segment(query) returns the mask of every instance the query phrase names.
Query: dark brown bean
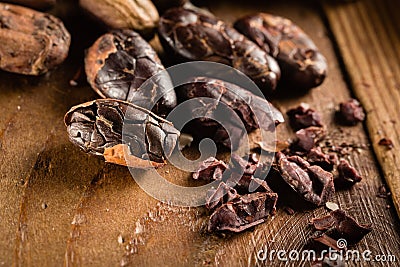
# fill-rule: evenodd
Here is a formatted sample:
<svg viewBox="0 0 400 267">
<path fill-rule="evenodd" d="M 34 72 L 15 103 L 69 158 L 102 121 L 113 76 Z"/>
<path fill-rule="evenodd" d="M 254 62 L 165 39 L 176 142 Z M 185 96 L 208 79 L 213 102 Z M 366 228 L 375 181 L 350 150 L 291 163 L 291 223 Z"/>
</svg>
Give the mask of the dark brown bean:
<svg viewBox="0 0 400 267">
<path fill-rule="evenodd" d="M 248 76 L 256 82 L 263 90 L 267 91 L 274 90 L 280 77 L 280 70 L 278 65 L 274 59 L 256 45 L 234 29 L 215 17 L 202 12 L 181 8 L 173 8 L 166 11 L 160 19 L 159 26 L 159 36 L 165 48 L 173 51 L 185 60 L 202 60 L 218 62 L 230 65 Z"/>
<path fill-rule="evenodd" d="M 11 72 L 29 75 L 40 75 L 52 69 L 63 62 L 68 54 L 70 43 L 70 35 L 60 20 L 52 15 L 43 13 L 27 8 L 9 4 L 0 3 L 0 69 Z"/>
<path fill-rule="evenodd" d="M 221 106 L 226 105 L 237 114 L 243 123 L 245 129 L 234 123 L 229 115 L 223 114 L 216 115 L 218 122 L 208 119 L 200 119 L 194 120 L 193 127 L 188 127 L 192 134 L 198 138 L 208 137 L 221 144 L 234 149 L 238 148 L 246 131 L 251 131 L 261 128 L 267 131 L 274 131 L 275 125 L 284 122 L 282 114 L 273 105 L 263 98 L 259 97 L 240 87 L 231 83 L 216 79 L 202 77 L 198 77 L 192 79 L 185 85 L 177 89 L 177 93 L 181 101 L 201 97 L 211 98 L 216 100 L 211 105 L 197 102 L 195 107 L 190 106 L 190 110 L 196 109 L 196 115 L 201 114 L 211 114 Z M 232 136 L 228 136 L 222 125 L 227 129 Z M 199 132 L 199 128 L 204 129 Z"/>
<path fill-rule="evenodd" d="M 308 37 L 304 31 L 297 26 L 291 21 L 285 18 L 264 13 L 260 13 L 247 16 L 240 19 L 234 24 L 235 28 L 277 59 L 282 72 L 282 82 L 299 89 L 306 89 L 318 86 L 324 81 L 327 70 L 327 63 L 325 57 L 320 53 L 312 40 Z"/>
<path fill-rule="evenodd" d="M 94 90 L 103 98 L 112 98 L 127 101 L 146 108 L 159 115 L 165 115 L 176 106 L 176 97 L 170 77 L 166 72 L 157 54 L 151 46 L 137 33 L 131 30 L 117 30 L 103 35 L 89 48 L 85 58 L 85 68 L 88 81 Z M 152 79 L 150 84 L 146 84 L 140 88 L 147 79 L 163 71 L 156 79 Z M 156 98 L 160 98 L 155 104 Z"/>
<path fill-rule="evenodd" d="M 153 114 L 149 111 L 145 109 L 127 102 L 111 99 L 100 99 L 72 107 L 65 116 L 65 122 L 70 141 L 81 148 L 84 152 L 104 157 L 107 162 L 138 168 L 159 167 L 165 164 L 165 156 L 169 156 L 172 152 L 177 144 L 179 136 L 179 131 L 175 129 L 171 123 Z M 123 126 L 125 131 L 125 135 L 123 139 Z"/>
<path fill-rule="evenodd" d="M 143 34 L 148 35 L 152 32 L 157 25 L 159 19 L 159 15 L 157 10 L 153 3 L 149 0 L 131 0 L 127 1 L 121 0 L 80 0 L 79 2 L 81 7 L 98 20 L 111 29 L 132 29 L 138 31 Z"/>
</svg>

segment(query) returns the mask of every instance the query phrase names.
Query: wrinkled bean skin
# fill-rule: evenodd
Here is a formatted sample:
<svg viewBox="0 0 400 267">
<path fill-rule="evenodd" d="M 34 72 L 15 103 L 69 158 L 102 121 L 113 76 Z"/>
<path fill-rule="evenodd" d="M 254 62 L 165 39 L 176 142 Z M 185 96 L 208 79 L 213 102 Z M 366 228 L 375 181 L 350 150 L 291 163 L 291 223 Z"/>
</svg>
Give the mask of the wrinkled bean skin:
<svg viewBox="0 0 400 267">
<path fill-rule="evenodd" d="M 72 107 L 67 113 L 64 120 L 67 127 L 67 131 L 71 142 L 79 147 L 86 153 L 102 156 L 109 162 L 140 168 L 145 167 L 154 166 L 158 167 L 164 165 L 165 156 L 170 156 L 178 141 L 179 135 L 179 131 L 175 129 L 171 123 L 153 114 L 149 111 L 145 109 L 127 102 L 111 99 L 100 99 Z M 122 135 L 123 127 L 125 127 L 125 134 L 124 141 Z M 128 155 L 126 153 L 125 149 L 127 149 Z"/>
<path fill-rule="evenodd" d="M 2 2 L 5 2 L 28 7 L 39 10 L 44 10 L 54 6 L 56 4 L 56 0 L 7 0 Z"/>
<path fill-rule="evenodd" d="M 137 33 L 131 30 L 119 30 L 107 33 L 100 37 L 88 50 L 85 59 L 85 69 L 88 81 L 93 89 L 103 98 L 112 98 L 127 101 L 143 107 L 147 109 L 151 109 L 156 114 L 163 116 L 175 107 L 177 102 L 175 92 L 170 78 L 166 72 L 158 78 L 153 80 L 148 86 L 140 87 L 146 80 L 159 73 L 165 70 L 157 54 L 151 46 Z"/>
<path fill-rule="evenodd" d="M 246 16 L 236 21 L 234 25 L 235 28 L 254 42 L 271 55 L 277 60 L 282 72 L 282 83 L 290 85 L 300 89 L 307 89 L 315 87 L 319 85 L 324 81 L 327 71 L 327 63 L 325 57 L 320 53 L 312 40 L 308 37 L 304 31 L 297 26 L 291 21 L 282 17 L 272 15 L 264 13 L 258 13 L 258 14 Z"/>
<path fill-rule="evenodd" d="M 159 15 L 157 10 L 153 3 L 149 0 L 79 0 L 79 5 L 91 15 L 110 29 L 130 29 L 138 31 L 142 34 L 150 37 L 154 31 L 159 19 Z"/>
<path fill-rule="evenodd" d="M 215 17 L 202 12 L 183 8 L 172 8 L 165 12 L 160 19 L 159 26 L 159 36 L 166 50 L 171 50 L 178 55 L 184 60 L 201 60 L 217 62 L 229 65 L 242 72 L 252 79 L 266 92 L 274 90 L 280 77 L 280 70 L 276 61 L 264 51 L 255 44 L 234 29 Z"/>
<path fill-rule="evenodd" d="M 233 150 L 237 148 L 246 132 L 261 128 L 267 131 L 274 131 L 276 125 L 284 122 L 283 115 L 270 103 L 266 100 L 253 94 L 249 91 L 234 84 L 227 82 L 221 80 L 203 77 L 198 77 L 190 80 L 184 85 L 177 89 L 180 102 L 190 99 L 194 99 L 200 97 L 205 97 L 217 100 L 212 105 L 199 103 L 191 109 L 196 111 L 196 115 L 201 114 L 209 114 L 217 109 L 220 103 L 224 104 L 236 113 L 244 125 L 245 129 L 235 125 L 232 119 L 229 115 L 220 115 L 219 122 L 226 128 L 231 131 L 230 142 L 228 136 L 219 123 L 211 120 L 203 119 L 198 119 L 193 121 L 193 135 L 207 135 L 198 137 L 211 137 L 215 141 L 228 147 L 232 146 Z M 198 130 L 199 127 L 203 127 L 207 130 Z"/>
<path fill-rule="evenodd" d="M 63 62 L 68 54 L 71 39 L 70 35 L 60 20 L 52 15 L 43 13 L 27 8 L 9 4 L 0 3 L 0 69 L 11 72 L 28 75 L 41 75 L 54 68 Z"/>
</svg>

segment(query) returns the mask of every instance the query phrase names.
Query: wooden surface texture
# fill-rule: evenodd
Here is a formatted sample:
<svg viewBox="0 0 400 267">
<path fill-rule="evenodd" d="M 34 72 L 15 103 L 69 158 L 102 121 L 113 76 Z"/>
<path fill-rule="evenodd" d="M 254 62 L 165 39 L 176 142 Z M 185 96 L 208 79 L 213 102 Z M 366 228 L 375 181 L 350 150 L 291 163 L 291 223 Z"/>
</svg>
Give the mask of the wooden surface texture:
<svg viewBox="0 0 400 267">
<path fill-rule="evenodd" d="M 86 83 L 82 82 L 75 88 L 68 83 L 82 64 L 83 49 L 89 46 L 99 33 L 93 24 L 85 20 L 77 10 L 76 1 L 59 1 L 59 6 L 52 12 L 64 20 L 74 39 L 70 56 L 62 66 L 45 76 L 34 78 L 0 72 L 0 221 L 0 266 L 200 266 L 284 266 L 288 263 L 277 260 L 261 262 L 256 260 L 256 252 L 261 249 L 303 250 L 309 246 L 312 229 L 309 225 L 309 219 L 328 213 L 324 207 L 313 210 L 299 209 L 291 216 L 282 209 L 286 204 L 283 196 L 275 217 L 249 231 L 238 234 L 211 235 L 205 231 L 208 215 L 205 208 L 181 208 L 158 202 L 138 187 L 127 168 L 103 163 L 99 158 L 87 155 L 69 142 L 63 120 L 64 113 L 73 105 L 96 98 L 95 94 Z M 241 15 L 253 12 L 265 11 L 290 18 L 309 34 L 326 57 L 329 64 L 329 76 L 321 86 L 304 95 L 286 95 L 274 98 L 273 103 L 283 112 L 305 101 L 321 113 L 329 134 L 328 138 L 335 147 L 347 143 L 348 159 L 361 173 L 363 181 L 349 189 L 337 192 L 332 200 L 361 222 L 373 224 L 374 230 L 352 248 L 360 251 L 371 250 L 372 255 L 391 254 L 400 260 L 400 226 L 395 207 L 399 208 L 399 185 L 400 171 L 399 146 L 400 85 L 399 19 L 394 1 L 362 0 L 354 3 L 333 4 L 324 1 L 323 8 L 311 1 L 268 1 L 256 2 L 210 1 L 208 5 L 212 12 L 229 22 Z M 334 119 L 334 112 L 340 102 L 349 99 L 353 94 L 360 99 L 367 112 L 366 128 L 361 124 L 354 127 L 338 127 Z M 158 170 L 168 180 L 178 184 L 193 186 L 190 175 L 171 166 Z M 393 194 L 393 199 L 377 198 L 378 188 L 387 182 Z M 279 139 L 293 138 L 293 131 L 285 124 L 278 127 Z M 391 150 L 386 150 L 376 144 L 383 137 L 391 138 L 396 146 Z M 310 266 L 310 261 L 294 261 L 288 266 Z M 198 156 L 193 148 L 184 151 L 191 158 Z M 349 262 L 349 265 L 370 266 L 367 262 Z M 384 263 L 374 262 L 374 266 L 391 266 Z"/>
</svg>

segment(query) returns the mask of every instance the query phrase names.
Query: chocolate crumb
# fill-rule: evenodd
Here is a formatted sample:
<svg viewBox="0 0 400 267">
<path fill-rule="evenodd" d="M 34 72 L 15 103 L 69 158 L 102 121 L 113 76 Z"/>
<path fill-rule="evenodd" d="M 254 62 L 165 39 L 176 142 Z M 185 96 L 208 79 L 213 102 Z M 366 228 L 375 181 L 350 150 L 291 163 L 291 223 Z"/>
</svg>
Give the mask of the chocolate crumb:
<svg viewBox="0 0 400 267">
<path fill-rule="evenodd" d="M 381 146 L 384 146 L 388 149 L 392 149 L 394 146 L 393 142 L 390 139 L 386 138 L 382 138 L 379 142 L 378 144 Z"/>
<path fill-rule="evenodd" d="M 309 105 L 305 103 L 301 103 L 298 107 L 294 108 L 291 109 L 287 111 L 291 125 L 295 131 L 312 126 L 316 126 L 321 127 L 324 125 L 321 122 L 321 118 L 320 114 L 313 109 L 311 109 Z"/>
<path fill-rule="evenodd" d="M 361 181 L 363 179 L 362 178 L 354 167 L 352 167 L 348 161 L 343 159 L 341 159 L 337 169 L 339 174 L 336 180 L 334 181 L 338 183 L 338 185 L 343 185 L 347 184 L 352 185 Z"/>
<path fill-rule="evenodd" d="M 338 115 L 339 122 L 346 125 L 355 125 L 359 122 L 360 122 L 364 121 L 365 117 L 365 113 L 364 113 L 363 109 L 358 101 L 354 99 L 351 99 L 346 102 L 340 103 L 340 105 Z"/>
<path fill-rule="evenodd" d="M 325 138 L 326 134 L 326 132 L 324 128 L 318 127 L 307 127 L 309 128 L 302 129 L 296 132 L 296 135 L 297 139 L 291 148 L 294 150 L 310 151 L 314 146 Z"/>
<path fill-rule="evenodd" d="M 256 193 L 244 195 L 237 198 L 231 202 L 229 202 L 216 209 L 209 219 L 208 228 L 209 231 L 224 231 L 241 232 L 247 229 L 264 222 L 269 215 L 274 215 L 276 211 L 276 207 L 275 207 L 278 197 L 277 193 L 266 193 L 256 192 Z"/>
<path fill-rule="evenodd" d="M 227 165 L 222 161 L 218 160 L 214 157 L 210 157 L 202 162 L 199 167 L 197 171 L 192 175 L 193 179 L 200 179 L 208 181 L 219 180 L 221 180 L 223 172 L 227 169 Z"/>
</svg>

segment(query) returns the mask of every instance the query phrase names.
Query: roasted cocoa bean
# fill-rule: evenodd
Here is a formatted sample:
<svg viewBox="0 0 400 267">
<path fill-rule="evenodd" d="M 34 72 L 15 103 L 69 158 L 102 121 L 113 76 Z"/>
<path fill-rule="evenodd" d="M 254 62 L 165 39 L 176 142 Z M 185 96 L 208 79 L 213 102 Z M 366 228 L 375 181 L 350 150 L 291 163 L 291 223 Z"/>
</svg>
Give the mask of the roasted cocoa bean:
<svg viewBox="0 0 400 267">
<path fill-rule="evenodd" d="M 144 108 L 134 105 L 128 102 L 112 99 L 100 99 L 72 107 L 67 113 L 64 120 L 66 125 L 70 141 L 81 148 L 84 152 L 104 157 L 107 162 L 138 168 L 159 167 L 165 164 L 165 157 L 171 154 L 178 142 L 179 135 L 179 131 L 175 129 L 171 123 L 157 116 Z M 123 127 L 125 127 L 125 137 L 122 136 Z"/>
<path fill-rule="evenodd" d="M 210 137 L 215 141 L 233 149 L 238 148 L 246 132 L 261 128 L 267 131 L 274 131 L 275 125 L 284 122 L 282 114 L 269 102 L 234 84 L 216 79 L 202 77 L 198 77 L 190 80 L 183 86 L 177 89 L 177 93 L 179 97 L 180 101 L 201 97 L 211 98 L 217 100 L 211 104 L 198 101 L 194 104 L 190 106 L 189 112 L 196 109 L 196 115 L 209 115 L 214 112 L 219 114 L 215 115 L 218 121 L 204 118 L 194 120 L 192 126 L 187 128 L 191 133 L 198 138 Z M 235 112 L 241 120 L 245 128 L 243 129 L 232 121 L 232 117 L 218 110 L 219 105 L 225 105 Z M 229 136 L 223 128 L 227 129 L 232 136 Z M 199 130 L 199 128 L 208 128 L 205 130 Z"/>
<path fill-rule="evenodd" d="M 109 28 L 114 29 L 132 29 L 149 36 L 157 25 L 159 19 L 159 15 L 157 10 L 153 3 L 149 0 L 79 0 L 80 6 L 95 18 Z"/>
<path fill-rule="evenodd" d="M 230 65 L 242 72 L 254 80 L 263 90 L 267 91 L 274 90 L 280 77 L 280 70 L 278 65 L 274 59 L 256 45 L 234 29 L 215 17 L 202 12 L 183 8 L 173 8 L 166 11 L 160 19 L 159 26 L 159 36 L 165 48 L 171 50 L 185 60 L 202 60 L 218 62 Z"/>
<path fill-rule="evenodd" d="M 11 72 L 29 75 L 40 75 L 52 69 L 63 62 L 68 54 L 70 43 L 70 35 L 60 20 L 52 15 L 43 13 L 27 8 L 9 4 L 0 3 L 0 69 Z"/>
<path fill-rule="evenodd" d="M 155 51 L 139 34 L 131 30 L 117 30 L 105 34 L 98 39 L 88 50 L 85 59 L 85 68 L 88 81 L 93 89 L 103 98 L 112 98 L 127 101 L 146 108 L 159 115 L 165 115 L 176 106 L 176 97 L 171 80 Z M 141 88 L 144 82 L 158 73 L 159 77 L 153 79 L 147 84 Z"/>
<path fill-rule="evenodd" d="M 258 14 L 246 16 L 236 21 L 234 27 L 239 31 L 257 44 L 277 60 L 282 72 L 282 83 L 293 86 L 297 89 L 307 89 L 318 86 L 324 81 L 327 71 L 327 63 L 325 57 L 321 54 L 316 46 L 306 33 L 291 21 L 285 18 L 264 13 L 258 13 Z"/>
</svg>

